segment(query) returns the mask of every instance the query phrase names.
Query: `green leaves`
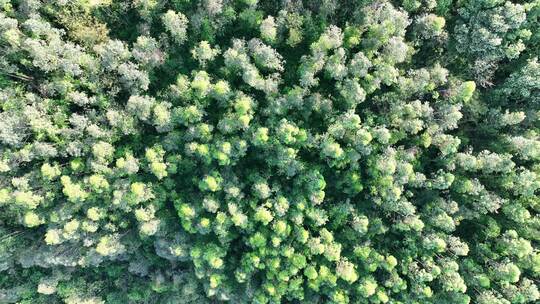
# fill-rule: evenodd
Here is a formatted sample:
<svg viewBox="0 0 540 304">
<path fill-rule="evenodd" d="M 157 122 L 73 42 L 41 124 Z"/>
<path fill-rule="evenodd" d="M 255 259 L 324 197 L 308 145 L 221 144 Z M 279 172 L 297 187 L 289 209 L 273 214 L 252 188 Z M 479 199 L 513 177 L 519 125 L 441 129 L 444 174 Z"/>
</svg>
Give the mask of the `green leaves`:
<svg viewBox="0 0 540 304">
<path fill-rule="evenodd" d="M 0 5 L 0 197 L 0 299 L 12 303 L 350 303 L 429 303 L 530 304 L 540 301 L 537 278 L 540 271 L 539 235 L 540 145 L 538 118 L 537 1 L 385 1 L 301 1 L 239 0 L 172 1 L 140 0 L 130 4 L 114 1 L 46 1 L 37 6 L 31 1 Z"/>
</svg>

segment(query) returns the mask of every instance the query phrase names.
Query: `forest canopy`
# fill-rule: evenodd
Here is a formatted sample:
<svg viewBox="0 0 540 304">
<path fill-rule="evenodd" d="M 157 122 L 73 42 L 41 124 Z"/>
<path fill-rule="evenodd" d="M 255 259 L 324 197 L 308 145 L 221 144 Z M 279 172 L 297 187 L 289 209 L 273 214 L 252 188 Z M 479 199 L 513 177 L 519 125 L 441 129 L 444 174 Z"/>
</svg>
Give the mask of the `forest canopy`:
<svg viewBox="0 0 540 304">
<path fill-rule="evenodd" d="M 540 301 L 540 0 L 0 0 L 0 303 L 35 304 L 213 303 L 412 304 L 532 304 Z"/>
</svg>

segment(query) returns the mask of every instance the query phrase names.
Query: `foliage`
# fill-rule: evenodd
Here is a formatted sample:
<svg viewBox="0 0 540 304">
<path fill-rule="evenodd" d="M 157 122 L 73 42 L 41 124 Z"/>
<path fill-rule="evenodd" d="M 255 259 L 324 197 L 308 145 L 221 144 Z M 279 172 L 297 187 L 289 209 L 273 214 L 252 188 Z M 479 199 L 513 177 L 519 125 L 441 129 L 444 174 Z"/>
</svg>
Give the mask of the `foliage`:
<svg viewBox="0 0 540 304">
<path fill-rule="evenodd" d="M 164 0 L 109 1 L 105 0 L 0 0 L 0 303 L 257 303 L 522 304 L 539 302 L 540 254 L 540 68 L 538 57 L 540 46 L 539 0 L 348 0 L 344 1 Z"/>
</svg>

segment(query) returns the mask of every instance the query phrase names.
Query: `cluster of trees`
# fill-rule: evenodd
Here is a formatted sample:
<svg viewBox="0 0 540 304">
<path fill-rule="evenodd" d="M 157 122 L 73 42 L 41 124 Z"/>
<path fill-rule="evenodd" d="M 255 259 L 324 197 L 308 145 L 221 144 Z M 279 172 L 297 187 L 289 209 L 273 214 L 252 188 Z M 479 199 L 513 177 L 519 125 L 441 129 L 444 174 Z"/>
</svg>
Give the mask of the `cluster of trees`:
<svg viewBox="0 0 540 304">
<path fill-rule="evenodd" d="M 540 302 L 540 97 L 540 0 L 197 0 L 130 0 L 0 0 L 0 303 L 247 303 L 530 304 Z"/>
</svg>

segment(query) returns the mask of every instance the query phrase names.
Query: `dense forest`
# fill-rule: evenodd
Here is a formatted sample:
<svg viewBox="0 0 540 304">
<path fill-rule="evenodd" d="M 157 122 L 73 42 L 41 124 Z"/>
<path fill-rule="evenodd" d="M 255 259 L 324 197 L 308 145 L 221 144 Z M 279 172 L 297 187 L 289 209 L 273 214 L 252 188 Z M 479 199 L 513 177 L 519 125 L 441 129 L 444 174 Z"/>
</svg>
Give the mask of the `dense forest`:
<svg viewBox="0 0 540 304">
<path fill-rule="evenodd" d="M 0 303 L 35 304 L 215 303 L 248 304 L 308 303 L 317 304 L 540 304 L 540 5 L 540 0 L 5 0 L 0 0 Z"/>
</svg>

